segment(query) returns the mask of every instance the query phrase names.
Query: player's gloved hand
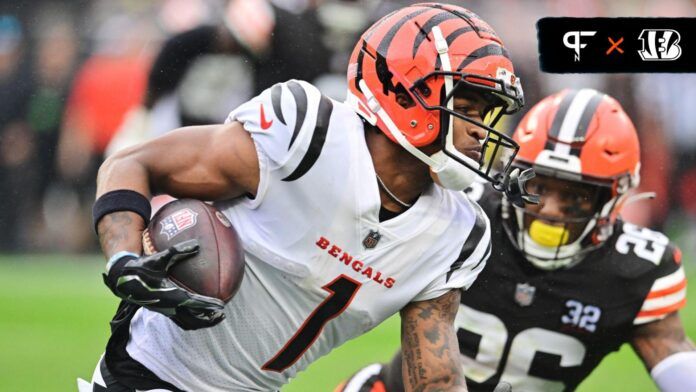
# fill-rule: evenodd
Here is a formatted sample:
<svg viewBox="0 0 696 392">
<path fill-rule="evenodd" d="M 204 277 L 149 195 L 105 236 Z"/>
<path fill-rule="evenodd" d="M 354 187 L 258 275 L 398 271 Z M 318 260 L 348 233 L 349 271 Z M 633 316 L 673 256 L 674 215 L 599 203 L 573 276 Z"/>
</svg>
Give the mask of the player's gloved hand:
<svg viewBox="0 0 696 392">
<path fill-rule="evenodd" d="M 499 190 L 503 191 L 509 201 L 517 207 L 524 208 L 525 203 L 532 204 L 539 204 L 539 195 L 528 193 L 526 189 L 526 182 L 535 177 L 535 172 L 530 168 L 522 171 L 518 168 L 514 168 L 502 183 Z"/>
<path fill-rule="evenodd" d="M 202 310 L 189 307 L 178 307 L 176 310 L 176 314 L 170 317 L 171 320 L 184 330 L 193 330 L 210 327 L 216 325 L 225 319 L 225 314 L 221 311 L 214 311 Z"/>
<path fill-rule="evenodd" d="M 194 293 L 176 284 L 167 277 L 167 272 L 174 264 L 196 254 L 198 250 L 198 243 L 194 240 L 189 240 L 175 245 L 168 249 L 148 256 L 139 256 L 126 252 L 114 256 L 107 266 L 107 273 L 103 275 L 104 281 L 114 294 L 124 300 L 163 314 L 169 317 L 184 330 L 191 330 L 214 326 L 223 320 L 225 316 L 223 312 L 224 302 L 218 299 Z"/>
</svg>

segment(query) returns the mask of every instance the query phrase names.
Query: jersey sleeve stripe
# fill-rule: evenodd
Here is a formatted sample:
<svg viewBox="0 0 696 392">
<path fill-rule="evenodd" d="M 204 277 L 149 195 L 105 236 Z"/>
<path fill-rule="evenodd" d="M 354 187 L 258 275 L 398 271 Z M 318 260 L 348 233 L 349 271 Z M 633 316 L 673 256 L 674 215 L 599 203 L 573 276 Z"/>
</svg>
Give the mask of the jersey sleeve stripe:
<svg viewBox="0 0 696 392">
<path fill-rule="evenodd" d="M 658 316 L 665 316 L 668 314 L 678 310 L 685 306 L 686 302 L 686 298 L 683 298 L 682 300 L 669 306 L 664 307 L 647 311 L 642 311 L 638 313 L 637 317 L 639 318 L 643 317 Z"/>
<path fill-rule="evenodd" d="M 686 288 L 683 289 L 674 293 L 664 296 L 656 298 L 650 299 L 646 299 L 640 311 L 649 311 L 655 309 L 662 308 L 671 305 L 680 301 L 686 297 Z"/>
<path fill-rule="evenodd" d="M 653 284 L 643 304 L 634 321 L 634 325 L 643 324 L 664 318 L 669 314 L 682 308 L 686 302 L 686 291 L 687 282 L 683 268 L 679 267 L 678 269 L 670 274 L 656 280 Z"/>
<path fill-rule="evenodd" d="M 446 282 L 450 280 L 451 275 L 463 265 L 472 255 L 477 248 L 485 234 L 487 228 L 486 219 L 483 217 L 481 209 L 476 203 L 470 203 L 476 214 L 475 221 L 473 226 L 460 252 L 460 254 L 456 261 L 451 265 L 449 270 L 446 275 Z"/>
<path fill-rule="evenodd" d="M 655 316 L 637 317 L 634 321 L 633 325 L 639 325 L 658 320 L 665 318 L 668 314 L 664 314 L 659 316 Z"/>
<path fill-rule="evenodd" d="M 282 96 L 282 88 L 280 84 L 275 84 L 271 90 L 272 106 L 275 114 L 279 121 L 284 125 L 286 124 L 282 110 L 281 104 Z"/>
<path fill-rule="evenodd" d="M 471 268 L 472 271 L 477 269 L 484 261 L 487 261 L 491 254 L 492 249 L 492 245 L 489 241 L 485 255 L 478 261 L 478 263 Z"/>
<path fill-rule="evenodd" d="M 683 279 L 682 281 L 675 285 L 661 290 L 655 290 L 650 292 L 647 297 L 649 299 L 656 298 L 672 294 L 681 290 L 686 287 L 687 283 L 687 279 Z"/>
<path fill-rule="evenodd" d="M 311 137 L 308 149 L 298 165 L 293 172 L 283 179 L 283 181 L 293 181 L 298 179 L 308 172 L 312 167 L 319 157 L 323 148 L 326 138 L 333 109 L 333 104 L 331 100 L 325 96 L 321 94 L 317 115 L 317 119 L 314 131 Z"/>
<path fill-rule="evenodd" d="M 490 229 L 487 229 L 481 242 L 475 251 L 464 264 L 463 267 L 467 268 L 466 272 L 465 272 L 468 277 L 468 282 L 461 289 L 467 290 L 479 274 L 485 267 L 486 263 L 490 256 L 492 251 L 490 235 Z M 473 267 L 469 266 L 473 265 Z"/>
<path fill-rule="evenodd" d="M 668 316 L 665 314 L 661 316 L 643 317 L 639 317 L 634 320 L 633 321 L 633 325 L 638 325 L 648 323 L 652 321 L 660 320 Z"/>
<path fill-rule="evenodd" d="M 288 146 L 288 150 L 291 148 L 298 135 L 303 124 L 306 116 L 307 110 L 307 105 L 308 101 L 307 94 L 302 86 L 297 82 L 293 80 L 288 82 L 287 85 L 294 98 L 296 105 L 296 118 L 292 137 Z"/>
<path fill-rule="evenodd" d="M 657 291 L 666 289 L 678 284 L 685 279 L 684 269 L 680 266 L 677 270 L 669 275 L 663 277 L 656 280 L 651 288 L 651 292 L 653 291 Z"/>
</svg>

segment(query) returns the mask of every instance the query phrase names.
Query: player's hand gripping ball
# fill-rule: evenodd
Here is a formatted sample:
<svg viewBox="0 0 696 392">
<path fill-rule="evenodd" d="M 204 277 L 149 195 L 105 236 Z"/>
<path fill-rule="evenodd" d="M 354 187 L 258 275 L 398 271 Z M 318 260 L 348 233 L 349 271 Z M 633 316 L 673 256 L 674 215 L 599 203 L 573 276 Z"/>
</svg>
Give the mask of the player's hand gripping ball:
<svg viewBox="0 0 696 392">
<path fill-rule="evenodd" d="M 146 255 L 164 250 L 179 243 L 190 240 L 196 240 L 199 248 L 197 253 L 174 265 L 168 271 L 169 278 L 180 286 L 198 294 L 216 298 L 226 303 L 230 301 L 240 286 L 244 272 L 244 258 L 242 244 L 235 230 L 227 218 L 213 207 L 201 201 L 190 199 L 182 199 L 168 203 L 157 212 L 143 234 L 143 248 Z"/>
<path fill-rule="evenodd" d="M 183 243 L 196 244 L 198 249 L 166 267 L 167 278 L 176 286 L 196 295 L 217 299 L 223 303 L 229 302 L 240 287 L 244 273 L 244 258 L 242 244 L 235 230 L 228 219 L 213 207 L 201 201 L 190 199 L 172 201 L 158 211 L 143 234 L 143 248 L 146 255 L 153 255 L 179 246 Z M 223 312 L 216 313 L 202 312 L 185 304 L 177 309 L 176 314 L 170 317 L 183 329 L 196 329 L 217 324 L 224 316 Z"/>
</svg>

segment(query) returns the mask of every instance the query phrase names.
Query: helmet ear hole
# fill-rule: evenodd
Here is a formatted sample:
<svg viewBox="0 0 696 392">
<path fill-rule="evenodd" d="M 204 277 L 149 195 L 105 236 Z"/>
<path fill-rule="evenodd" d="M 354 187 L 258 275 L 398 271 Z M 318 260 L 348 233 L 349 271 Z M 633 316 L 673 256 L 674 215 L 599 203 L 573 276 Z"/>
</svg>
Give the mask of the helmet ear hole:
<svg viewBox="0 0 696 392">
<path fill-rule="evenodd" d="M 417 81 L 415 85 L 415 89 L 424 97 L 429 97 L 432 93 L 431 89 L 428 86 L 425 81 L 421 79 L 421 80 Z"/>
<path fill-rule="evenodd" d="M 396 101 L 402 108 L 407 109 L 416 106 L 415 100 L 411 96 L 403 85 L 400 83 L 395 87 Z"/>
</svg>

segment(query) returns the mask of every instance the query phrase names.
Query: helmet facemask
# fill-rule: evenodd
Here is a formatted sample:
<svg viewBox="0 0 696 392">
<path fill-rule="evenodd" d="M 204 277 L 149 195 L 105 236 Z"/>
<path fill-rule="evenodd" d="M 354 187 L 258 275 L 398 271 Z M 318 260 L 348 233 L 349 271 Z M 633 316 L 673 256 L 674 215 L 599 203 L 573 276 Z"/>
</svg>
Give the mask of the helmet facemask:
<svg viewBox="0 0 696 392">
<path fill-rule="evenodd" d="M 562 207 L 564 217 L 547 216 L 535 211 L 536 207 L 530 205 L 523 208 L 511 205 L 507 200 L 503 200 L 503 226 L 511 242 L 535 267 L 546 270 L 551 270 L 563 267 L 568 268 L 579 262 L 590 252 L 601 246 L 611 233 L 611 222 L 609 218 L 622 196 L 615 195 L 612 189 L 615 182 L 571 179 L 557 172 L 552 173 L 535 167 L 538 173 L 544 173 L 541 177 L 571 184 L 581 184 L 589 197 L 586 208 L 579 208 L 580 201 Z M 530 192 L 538 192 L 532 180 Z M 541 192 L 542 204 L 544 199 L 543 192 Z"/>
<path fill-rule="evenodd" d="M 545 209 L 526 208 L 522 209 L 510 208 L 510 200 L 504 200 L 502 212 L 504 217 L 503 225 L 512 243 L 522 251 L 526 259 L 539 268 L 552 269 L 571 266 L 586 257 L 589 252 L 603 245 L 611 237 L 616 220 L 623 207 L 628 203 L 651 195 L 629 195 L 630 191 L 639 185 L 640 148 L 635 127 L 619 103 L 614 98 L 592 89 L 571 90 L 565 89 L 540 101 L 523 117 L 512 138 L 521 146 L 514 166 L 534 169 L 537 174 L 574 184 L 566 201 L 577 201 L 577 194 L 588 198 L 587 189 L 576 188 L 576 184 L 595 187 L 589 192 L 592 197 L 591 214 L 582 215 L 562 213 L 552 208 L 566 205 L 557 199 L 558 204 L 545 205 Z M 577 219 L 564 221 L 552 220 L 545 216 L 530 216 L 535 211 L 551 216 Z M 542 195 L 541 202 L 553 202 L 551 193 L 547 191 L 546 200 Z M 570 226 L 575 228 L 568 237 L 563 238 Z M 535 220 L 542 223 L 531 228 L 530 220 Z M 558 198 L 561 194 L 553 183 L 549 189 L 555 189 Z M 530 192 L 538 191 L 531 186 Z"/>
<path fill-rule="evenodd" d="M 497 79 L 489 78 L 457 72 L 435 71 L 418 80 L 410 90 L 411 94 L 424 109 L 431 111 L 439 111 L 440 117 L 440 131 L 436 142 L 442 150 L 434 156 L 451 159 L 462 165 L 475 174 L 490 182 L 497 188 L 501 186 L 505 177 L 511 168 L 512 161 L 516 155 L 519 147 L 510 137 L 494 128 L 503 115 L 509 115 L 519 110 L 521 101 L 512 97 L 501 98 L 497 88 L 480 84 L 484 80 L 492 85 L 502 86 L 502 82 Z M 476 126 L 484 130 L 486 134 L 485 138 L 481 141 L 480 155 L 478 160 L 474 160 L 455 148 L 453 126 L 457 118 Z M 455 110 L 454 105 L 456 98 L 464 98 L 473 101 L 478 99 L 485 101 L 485 108 L 480 115 L 480 121 Z M 446 82 L 441 89 L 439 104 L 428 103 L 428 98 L 433 92 L 429 86 L 441 84 L 438 79 L 453 78 L 453 85 L 449 93 Z M 469 81 L 477 78 L 477 82 Z"/>
</svg>

